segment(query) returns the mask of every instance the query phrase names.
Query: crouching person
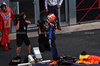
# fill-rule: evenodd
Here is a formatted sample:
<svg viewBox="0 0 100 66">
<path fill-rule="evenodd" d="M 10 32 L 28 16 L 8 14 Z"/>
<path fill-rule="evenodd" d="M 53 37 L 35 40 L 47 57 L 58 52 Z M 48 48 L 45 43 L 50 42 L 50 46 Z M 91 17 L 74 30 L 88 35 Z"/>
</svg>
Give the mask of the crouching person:
<svg viewBox="0 0 100 66">
<path fill-rule="evenodd" d="M 16 32 L 16 38 L 17 46 L 18 46 L 16 50 L 17 52 L 17 58 L 21 58 L 19 56 L 22 44 L 23 44 L 23 42 L 27 45 L 27 49 L 29 54 L 30 54 L 31 47 L 29 37 L 28 39 L 27 30 L 27 25 L 30 24 L 32 23 L 24 18 L 26 18 L 26 17 L 25 13 L 23 11 L 20 15 L 20 17 L 17 22 L 16 27 L 17 32 L 16 30 L 17 34 Z"/>
<path fill-rule="evenodd" d="M 50 51 L 49 43 L 48 40 L 49 42 L 48 35 L 48 31 L 49 31 L 47 26 L 45 25 L 47 25 L 47 21 L 43 21 L 45 20 L 41 21 L 38 21 L 39 25 L 38 23 L 38 35 L 39 35 L 38 39 L 40 52 L 44 52 L 45 50 Z"/>
</svg>

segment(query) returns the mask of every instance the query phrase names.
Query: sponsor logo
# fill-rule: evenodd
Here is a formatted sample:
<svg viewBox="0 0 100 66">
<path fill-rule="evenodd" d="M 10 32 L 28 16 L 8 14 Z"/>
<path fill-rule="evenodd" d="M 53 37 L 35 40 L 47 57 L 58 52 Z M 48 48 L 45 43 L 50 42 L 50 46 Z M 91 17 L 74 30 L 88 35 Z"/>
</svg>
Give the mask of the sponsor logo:
<svg viewBox="0 0 100 66">
<path fill-rule="evenodd" d="M 11 13 L 6 14 L 8 15 L 3 16 L 3 19 L 8 19 L 11 15 Z"/>
</svg>

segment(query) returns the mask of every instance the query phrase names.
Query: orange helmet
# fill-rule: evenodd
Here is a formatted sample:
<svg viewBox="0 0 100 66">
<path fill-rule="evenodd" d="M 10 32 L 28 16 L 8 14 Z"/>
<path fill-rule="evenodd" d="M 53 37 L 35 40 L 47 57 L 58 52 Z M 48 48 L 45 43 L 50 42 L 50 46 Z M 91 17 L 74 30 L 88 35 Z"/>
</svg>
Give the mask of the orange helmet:
<svg viewBox="0 0 100 66">
<path fill-rule="evenodd" d="M 56 16 L 54 14 L 50 14 L 47 16 L 49 20 L 48 19 L 49 24 L 50 22 L 54 22 L 56 20 Z"/>
</svg>

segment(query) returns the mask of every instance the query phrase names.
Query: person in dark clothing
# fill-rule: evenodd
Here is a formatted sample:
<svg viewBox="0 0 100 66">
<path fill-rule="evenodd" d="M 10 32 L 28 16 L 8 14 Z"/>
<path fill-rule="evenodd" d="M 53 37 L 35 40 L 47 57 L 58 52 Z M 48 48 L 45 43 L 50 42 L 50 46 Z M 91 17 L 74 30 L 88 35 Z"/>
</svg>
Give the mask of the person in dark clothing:
<svg viewBox="0 0 100 66">
<path fill-rule="evenodd" d="M 27 46 L 28 53 L 30 54 L 30 51 L 31 47 L 29 39 L 27 35 L 27 25 L 30 24 L 31 24 L 31 22 L 27 20 L 26 21 L 26 16 L 24 12 L 23 11 L 20 15 L 20 19 L 19 17 L 17 23 L 16 28 L 17 32 L 16 33 L 16 38 L 17 46 L 18 46 L 16 50 L 17 52 L 17 57 L 19 57 L 20 52 L 23 41 Z"/>
<path fill-rule="evenodd" d="M 56 46 L 55 41 L 56 40 L 55 31 L 53 31 L 52 36 L 51 43 L 53 50 L 54 53 L 53 58 L 55 61 L 58 59 L 58 54 Z"/>
<path fill-rule="evenodd" d="M 49 31 L 49 44 L 51 45 L 50 49 L 51 47 L 51 51 L 53 55 L 53 58 L 54 62 L 50 63 L 51 65 L 55 63 L 57 63 L 57 61 L 56 61 L 58 58 L 58 54 L 55 42 L 56 39 L 55 32 L 57 26 L 56 21 L 56 16 L 54 14 L 50 14 L 46 17 L 48 17 Z M 53 48 L 53 52 L 52 50 Z M 52 29 L 52 30 L 51 31 L 51 29 Z M 52 36 L 52 37 L 51 38 L 51 36 Z"/>
<path fill-rule="evenodd" d="M 38 21 L 39 25 L 38 23 L 38 35 L 39 35 L 38 39 L 40 52 L 44 52 L 45 50 L 49 51 L 50 49 L 49 44 L 48 40 L 49 42 L 48 37 L 48 27 L 46 26 L 47 22 L 43 20 L 44 21 Z"/>
<path fill-rule="evenodd" d="M 60 0 L 58 7 L 57 4 L 58 0 L 45 0 L 45 7 L 46 11 L 48 14 L 53 13 L 54 13 L 57 18 L 58 22 L 57 23 L 57 27 L 60 31 L 61 29 L 59 22 L 58 11 L 58 10 L 63 2 L 63 0 Z"/>
</svg>

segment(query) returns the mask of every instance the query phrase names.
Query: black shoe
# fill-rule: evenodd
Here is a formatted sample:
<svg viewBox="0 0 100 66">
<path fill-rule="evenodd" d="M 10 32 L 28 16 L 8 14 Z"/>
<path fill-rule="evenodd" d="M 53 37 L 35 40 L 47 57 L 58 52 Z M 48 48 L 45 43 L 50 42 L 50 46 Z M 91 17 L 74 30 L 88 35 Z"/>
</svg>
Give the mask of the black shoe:
<svg viewBox="0 0 100 66">
<path fill-rule="evenodd" d="M 9 62 L 9 64 L 7 65 L 12 66 L 16 66 L 21 63 L 21 57 L 18 56 L 14 58 Z"/>
<path fill-rule="evenodd" d="M 22 59 L 20 58 L 22 57 L 18 56 L 13 59 Z"/>
<path fill-rule="evenodd" d="M 31 53 L 28 53 L 28 55 L 31 55 Z"/>
</svg>

